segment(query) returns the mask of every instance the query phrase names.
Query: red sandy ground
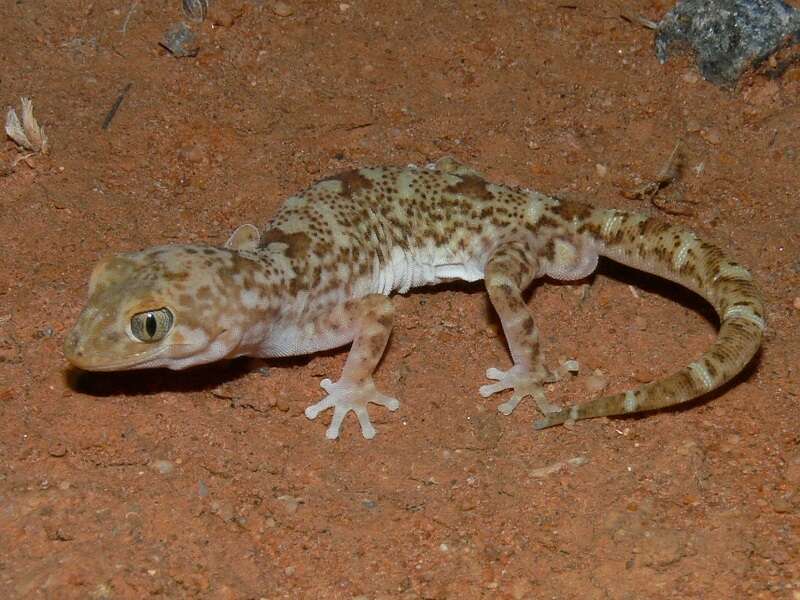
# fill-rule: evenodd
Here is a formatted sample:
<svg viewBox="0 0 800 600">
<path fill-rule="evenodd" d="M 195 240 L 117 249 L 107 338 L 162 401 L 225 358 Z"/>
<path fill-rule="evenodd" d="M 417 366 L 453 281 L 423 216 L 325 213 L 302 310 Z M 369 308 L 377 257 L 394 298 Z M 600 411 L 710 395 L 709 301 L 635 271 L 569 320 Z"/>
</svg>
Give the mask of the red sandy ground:
<svg viewBox="0 0 800 600">
<path fill-rule="evenodd" d="M 7 598 L 678 598 L 800 598 L 800 447 L 798 385 L 800 294 L 800 109 L 800 67 L 791 67 L 778 79 L 752 74 L 733 92 L 700 80 L 689 57 L 657 64 L 652 31 L 621 17 L 618 3 L 525 1 L 489 2 L 290 1 L 286 11 L 268 2 L 220 0 L 200 30 L 198 57 L 175 59 L 157 43 L 181 14 L 180 1 L 6 1 L 0 4 L 0 106 L 18 105 L 18 96 L 31 96 L 53 150 L 10 166 L 20 155 L 11 141 L 0 144 L 0 595 Z M 759 360 L 732 386 L 684 409 L 534 432 L 531 402 L 505 418 L 476 393 L 488 365 L 508 365 L 506 345 L 480 285 L 446 287 L 396 298 L 397 325 L 376 381 L 403 402 L 398 413 L 372 409 L 379 436 L 366 442 L 351 415 L 338 443 L 324 439 L 327 414 L 312 423 L 302 409 L 321 397 L 319 378 L 339 375 L 345 351 L 289 361 L 240 361 L 179 373 L 80 374 L 69 370 L 59 348 L 81 309 L 90 268 L 103 254 L 166 243 L 222 243 L 237 224 L 266 221 L 285 197 L 323 176 L 354 166 L 427 162 L 451 154 L 495 180 L 590 199 L 599 204 L 659 212 L 648 200 L 627 199 L 623 194 L 656 177 L 681 138 L 686 168 L 656 199 L 673 221 L 690 227 L 752 268 L 768 300 L 769 331 Z M 708 345 L 716 330 L 709 307 L 689 294 L 638 272 L 605 266 L 587 289 L 544 282 L 530 296 L 551 362 L 575 356 L 582 374 L 553 387 L 549 398 L 566 403 L 585 400 L 605 381 L 611 391 L 624 389 L 683 365 Z M 657 21 L 670 3 L 654 0 L 637 5 L 638 14 Z M 131 89 L 107 131 L 99 125 L 127 83 Z M 543 474 L 542 468 L 578 456 L 588 461 Z"/>
</svg>

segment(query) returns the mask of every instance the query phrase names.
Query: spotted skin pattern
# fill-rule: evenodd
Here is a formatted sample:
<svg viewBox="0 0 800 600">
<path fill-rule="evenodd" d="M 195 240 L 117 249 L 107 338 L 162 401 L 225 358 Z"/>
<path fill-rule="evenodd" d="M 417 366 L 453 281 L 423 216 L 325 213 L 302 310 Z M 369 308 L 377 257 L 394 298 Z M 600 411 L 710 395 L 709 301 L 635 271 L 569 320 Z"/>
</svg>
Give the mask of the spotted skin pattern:
<svg viewBox="0 0 800 600">
<path fill-rule="evenodd" d="M 478 390 L 485 397 L 510 389 L 510 396 L 498 409 L 508 415 L 526 397 L 533 397 L 544 417 L 534 423 L 536 429 L 597 416 L 628 414 L 671 406 L 696 398 L 728 382 L 746 366 L 760 346 L 765 325 L 763 302 L 748 270 L 687 230 L 646 215 L 588 205 L 487 182 L 480 174 L 448 158 L 426 168 L 364 168 L 323 179 L 301 194 L 289 198 L 263 231 L 249 224 L 238 228 L 222 248 L 193 245 L 165 246 L 113 256 L 99 263 L 90 277 L 88 302 L 64 344 L 66 358 L 77 367 L 96 371 L 164 367 L 177 369 L 243 355 L 273 357 L 305 354 L 353 343 L 339 380 L 320 382 L 328 395 L 305 411 L 310 420 L 330 408 L 334 413 L 326 437 L 337 438 L 345 416 L 353 410 L 367 439 L 376 435 L 366 409 L 371 402 L 396 411 L 398 401 L 379 392 L 371 378 L 390 336 L 394 314 L 389 294 L 453 279 L 483 280 L 503 328 L 514 364 L 508 369 L 488 368 L 489 383 Z M 521 294 L 534 279 L 545 275 L 562 280 L 582 279 L 594 271 L 599 255 L 682 284 L 708 300 L 721 318 L 718 338 L 704 354 L 672 375 L 631 390 L 559 410 L 546 401 L 542 385 L 557 380 L 560 371 L 546 368 L 536 323 Z M 169 330 L 148 341 L 138 340 L 130 325 L 134 314 L 167 309 Z"/>
</svg>

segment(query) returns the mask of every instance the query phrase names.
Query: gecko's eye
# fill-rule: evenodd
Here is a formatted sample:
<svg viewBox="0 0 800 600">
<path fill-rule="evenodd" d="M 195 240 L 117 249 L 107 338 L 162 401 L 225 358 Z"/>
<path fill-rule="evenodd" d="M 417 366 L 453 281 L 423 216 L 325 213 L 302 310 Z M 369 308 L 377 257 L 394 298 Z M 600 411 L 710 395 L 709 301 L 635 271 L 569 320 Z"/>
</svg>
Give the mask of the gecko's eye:
<svg viewBox="0 0 800 600">
<path fill-rule="evenodd" d="M 170 310 L 166 308 L 162 308 L 157 310 L 143 312 L 135 314 L 131 319 L 131 333 L 139 340 L 145 342 L 153 342 L 161 340 L 171 329 L 173 322 L 173 316 Z"/>
</svg>

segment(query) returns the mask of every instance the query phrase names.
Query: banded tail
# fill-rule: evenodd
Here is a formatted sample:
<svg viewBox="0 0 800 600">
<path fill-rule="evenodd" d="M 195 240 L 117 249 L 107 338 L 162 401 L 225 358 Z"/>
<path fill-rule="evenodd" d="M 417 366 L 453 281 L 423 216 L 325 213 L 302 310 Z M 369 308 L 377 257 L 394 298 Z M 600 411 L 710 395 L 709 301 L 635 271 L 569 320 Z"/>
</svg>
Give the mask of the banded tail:
<svg viewBox="0 0 800 600">
<path fill-rule="evenodd" d="M 587 220 L 577 228 L 600 242 L 599 254 L 618 262 L 673 281 L 698 293 L 713 306 L 721 321 L 718 335 L 712 346 L 696 360 L 674 374 L 629 391 L 604 397 L 550 414 L 534 423 L 537 430 L 566 422 L 594 417 L 626 414 L 663 408 L 686 402 L 718 388 L 741 372 L 759 349 L 765 327 L 763 300 L 748 270 L 730 259 L 718 248 L 699 239 L 690 231 L 646 215 L 610 209 L 592 209 Z"/>
</svg>

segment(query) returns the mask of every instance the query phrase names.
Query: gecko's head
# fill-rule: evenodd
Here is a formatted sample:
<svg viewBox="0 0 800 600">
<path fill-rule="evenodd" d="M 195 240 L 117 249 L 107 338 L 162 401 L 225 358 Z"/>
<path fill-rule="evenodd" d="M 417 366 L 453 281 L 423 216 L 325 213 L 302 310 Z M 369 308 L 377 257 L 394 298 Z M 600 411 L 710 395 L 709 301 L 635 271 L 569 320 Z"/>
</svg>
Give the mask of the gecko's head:
<svg viewBox="0 0 800 600">
<path fill-rule="evenodd" d="M 93 371 L 108 371 L 155 367 L 181 368 L 214 361 L 231 353 L 241 337 L 240 328 L 220 317 L 228 301 L 226 291 L 231 289 L 235 263 L 241 259 L 231 250 L 198 246 L 162 246 L 143 251 L 116 255 L 102 261 L 94 268 L 89 283 L 89 299 L 76 324 L 65 340 L 64 351 L 66 358 L 77 367 Z"/>
</svg>

